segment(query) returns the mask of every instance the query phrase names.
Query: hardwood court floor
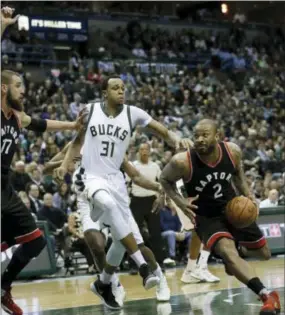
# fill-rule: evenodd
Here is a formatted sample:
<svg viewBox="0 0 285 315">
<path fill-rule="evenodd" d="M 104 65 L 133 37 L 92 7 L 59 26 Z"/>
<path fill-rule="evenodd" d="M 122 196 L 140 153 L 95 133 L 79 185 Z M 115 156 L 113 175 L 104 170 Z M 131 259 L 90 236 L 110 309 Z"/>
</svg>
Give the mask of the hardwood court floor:
<svg viewBox="0 0 285 315">
<path fill-rule="evenodd" d="M 238 314 L 249 315 L 258 314 L 261 304 L 253 293 L 232 277 L 229 277 L 225 274 L 223 265 L 210 266 L 210 270 L 216 275 L 221 278 L 221 282 L 216 284 L 192 284 L 184 285 L 180 280 L 183 269 L 172 269 L 167 271 L 166 275 L 172 294 L 170 303 L 157 303 L 155 296 L 155 290 L 145 291 L 138 276 L 122 275 L 120 277 L 121 282 L 124 286 L 127 293 L 127 297 L 124 309 L 120 311 L 110 311 L 101 306 L 99 300 L 89 289 L 89 285 L 93 277 L 84 276 L 75 278 L 36 281 L 28 283 L 19 283 L 14 286 L 12 293 L 16 301 L 23 309 L 25 314 L 62 315 L 101 315 L 105 314 L 120 315 L 168 315 L 173 314 L 178 315 L 233 315 Z M 284 258 L 279 258 L 264 262 L 252 261 L 249 263 L 254 266 L 258 275 L 268 288 L 276 288 L 280 294 L 282 305 L 282 315 L 284 307 Z"/>
</svg>

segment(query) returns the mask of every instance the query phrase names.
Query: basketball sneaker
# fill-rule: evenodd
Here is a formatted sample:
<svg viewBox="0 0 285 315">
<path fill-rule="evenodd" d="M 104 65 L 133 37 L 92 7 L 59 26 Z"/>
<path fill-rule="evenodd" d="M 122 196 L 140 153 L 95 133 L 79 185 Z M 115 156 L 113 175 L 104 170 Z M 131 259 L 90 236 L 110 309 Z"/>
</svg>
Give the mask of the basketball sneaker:
<svg viewBox="0 0 285 315">
<path fill-rule="evenodd" d="M 167 283 L 166 277 L 163 274 L 160 278 L 160 280 L 157 286 L 156 293 L 157 301 L 162 302 L 166 302 L 170 300 L 170 290 Z"/>
<path fill-rule="evenodd" d="M 212 274 L 208 269 L 207 267 L 201 267 L 197 266 L 194 270 L 190 270 L 186 268 L 182 276 L 181 281 L 188 284 L 195 283 L 199 283 L 203 282 L 212 283 L 220 282 L 220 279 Z"/>
<path fill-rule="evenodd" d="M 263 305 L 260 311 L 260 315 L 272 315 L 279 314 L 281 310 L 281 306 L 278 292 L 274 291 L 272 291 L 267 295 L 265 294 L 261 296 L 261 299 L 263 303 Z"/>
<path fill-rule="evenodd" d="M 201 282 L 213 283 L 220 282 L 220 279 L 212 274 L 208 269 L 207 266 L 205 267 L 197 267 L 192 271 L 191 276 L 195 278 Z"/>
<path fill-rule="evenodd" d="M 186 267 L 181 278 L 181 281 L 184 283 L 188 284 L 192 284 L 202 282 L 199 279 L 192 277 L 192 270 L 191 270 L 187 268 Z"/>
<path fill-rule="evenodd" d="M 111 283 L 107 284 L 105 284 L 99 279 L 99 275 L 98 278 L 95 282 L 94 282 L 90 284 L 90 288 L 93 293 L 99 297 L 104 305 L 108 308 L 113 310 L 117 310 L 121 308 L 121 307 L 116 300 L 112 290 L 112 285 Z"/>
<path fill-rule="evenodd" d="M 140 276 L 143 278 L 143 285 L 146 290 L 148 290 L 152 288 L 157 285 L 158 285 L 159 281 L 159 278 L 153 274 L 150 270 L 149 266 L 146 264 L 142 264 L 139 268 L 139 272 Z"/>
<path fill-rule="evenodd" d="M 115 297 L 116 302 L 122 307 L 123 306 L 126 295 L 126 293 L 123 286 L 119 283 L 112 283 L 112 290 L 113 294 Z"/>
<path fill-rule="evenodd" d="M 22 309 L 14 302 L 11 293 L 11 287 L 10 287 L 5 290 L 3 288 L 1 291 L 1 305 L 3 310 L 9 314 L 18 315 L 22 315 L 23 313 Z"/>
</svg>

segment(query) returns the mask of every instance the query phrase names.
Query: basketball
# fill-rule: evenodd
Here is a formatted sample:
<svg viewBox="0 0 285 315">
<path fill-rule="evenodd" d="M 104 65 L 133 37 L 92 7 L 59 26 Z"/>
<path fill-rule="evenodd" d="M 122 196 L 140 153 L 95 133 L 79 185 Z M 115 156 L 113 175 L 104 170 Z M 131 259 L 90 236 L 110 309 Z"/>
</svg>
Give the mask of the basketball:
<svg viewBox="0 0 285 315">
<path fill-rule="evenodd" d="M 244 228 L 252 224 L 256 220 L 258 213 L 256 205 L 248 198 L 243 196 L 238 196 L 229 201 L 226 207 L 226 215 L 227 219 L 234 227 L 239 228 Z"/>
</svg>

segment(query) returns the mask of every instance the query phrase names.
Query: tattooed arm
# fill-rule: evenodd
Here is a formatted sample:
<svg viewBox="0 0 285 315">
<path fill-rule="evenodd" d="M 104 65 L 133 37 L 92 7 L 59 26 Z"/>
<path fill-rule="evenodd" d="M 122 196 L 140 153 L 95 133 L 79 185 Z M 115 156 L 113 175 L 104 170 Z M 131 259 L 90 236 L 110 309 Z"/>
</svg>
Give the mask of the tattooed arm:
<svg viewBox="0 0 285 315">
<path fill-rule="evenodd" d="M 179 153 L 174 156 L 171 160 L 165 167 L 162 172 L 160 177 L 160 181 L 166 193 L 175 203 L 191 220 L 193 222 L 195 217 L 195 213 L 193 211 L 198 207 L 191 203 L 199 198 L 197 196 L 193 198 L 186 199 L 179 194 L 176 184 L 178 180 L 187 178 L 190 171 L 189 168 L 189 164 L 187 158 L 187 152 L 182 152 L 184 153 Z"/>
<path fill-rule="evenodd" d="M 250 190 L 248 185 L 246 179 L 243 167 L 242 155 L 242 151 L 240 147 L 237 145 L 233 143 L 227 143 L 228 146 L 233 157 L 236 169 L 236 173 L 233 177 L 233 181 L 234 185 L 238 192 L 240 194 L 251 199 L 256 205 L 255 197 Z"/>
</svg>

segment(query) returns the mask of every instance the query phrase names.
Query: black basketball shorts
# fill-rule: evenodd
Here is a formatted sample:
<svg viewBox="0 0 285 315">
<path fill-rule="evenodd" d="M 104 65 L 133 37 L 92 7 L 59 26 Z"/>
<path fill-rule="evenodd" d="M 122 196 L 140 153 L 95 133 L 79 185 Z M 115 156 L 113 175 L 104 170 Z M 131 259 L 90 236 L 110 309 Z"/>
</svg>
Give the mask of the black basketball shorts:
<svg viewBox="0 0 285 315">
<path fill-rule="evenodd" d="M 213 251 L 215 246 L 220 239 L 225 237 L 226 238 L 232 239 L 241 245 L 249 249 L 259 249 L 266 245 L 266 240 L 262 232 L 259 228 L 256 222 L 245 228 L 237 229 L 228 222 L 224 216 L 214 217 L 196 216 L 196 231 L 203 244 L 210 250 Z"/>
<path fill-rule="evenodd" d="M 25 205 L 15 191 L 8 184 L 8 187 L 2 187 L 1 194 L 1 252 L 16 244 L 20 244 L 32 241 L 42 235 L 41 231 L 37 228 L 36 223 L 29 209 Z"/>
</svg>

